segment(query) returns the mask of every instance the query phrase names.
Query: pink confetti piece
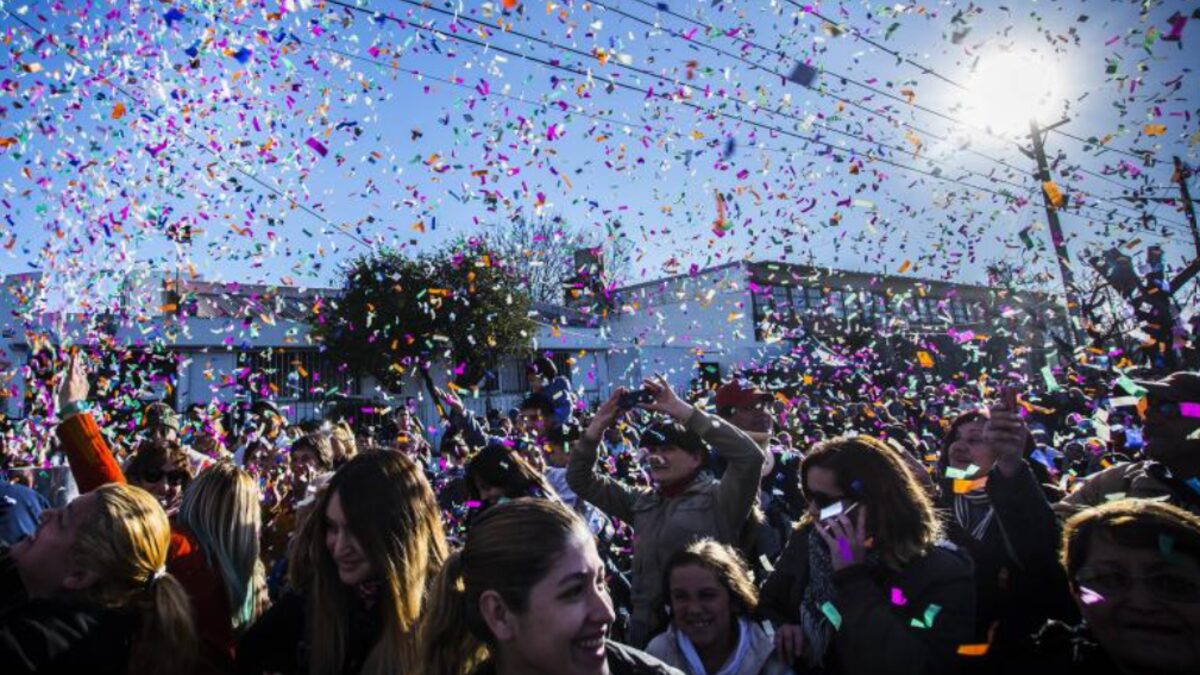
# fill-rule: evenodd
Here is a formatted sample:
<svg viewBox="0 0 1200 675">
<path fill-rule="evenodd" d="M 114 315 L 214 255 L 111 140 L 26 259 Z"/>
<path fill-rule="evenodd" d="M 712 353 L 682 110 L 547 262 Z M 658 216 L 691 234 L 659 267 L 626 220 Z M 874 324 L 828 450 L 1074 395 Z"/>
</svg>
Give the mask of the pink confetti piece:
<svg viewBox="0 0 1200 675">
<path fill-rule="evenodd" d="M 1105 599 L 1102 595 L 1086 587 L 1080 586 L 1080 601 L 1087 605 L 1093 605 L 1104 601 Z"/>
<path fill-rule="evenodd" d="M 902 606 L 906 605 L 908 601 L 900 587 L 893 587 L 891 590 L 891 602 L 893 605 Z"/>
<path fill-rule="evenodd" d="M 1179 403 L 1179 407 L 1181 416 L 1191 418 L 1200 418 L 1200 403 L 1190 402 Z"/>
</svg>

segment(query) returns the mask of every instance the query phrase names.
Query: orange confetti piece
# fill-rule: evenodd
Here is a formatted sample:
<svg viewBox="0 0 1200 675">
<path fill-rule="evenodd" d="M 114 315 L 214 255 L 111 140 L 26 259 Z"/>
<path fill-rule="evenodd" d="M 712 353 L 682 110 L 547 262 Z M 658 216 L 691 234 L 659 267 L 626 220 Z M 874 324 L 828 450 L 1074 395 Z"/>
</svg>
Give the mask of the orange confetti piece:
<svg viewBox="0 0 1200 675">
<path fill-rule="evenodd" d="M 1143 130 L 1146 136 L 1163 136 L 1166 132 L 1166 125 L 1160 124 L 1146 124 Z"/>
<path fill-rule="evenodd" d="M 502 0 L 502 6 L 507 10 L 512 10 L 516 8 L 519 4 L 521 0 Z"/>
<path fill-rule="evenodd" d="M 981 656 L 986 655 L 989 649 L 990 645 L 986 643 L 980 644 L 967 644 L 959 645 L 957 649 L 957 654 L 965 656 Z"/>
<path fill-rule="evenodd" d="M 115 120 L 123 117 L 126 113 L 126 109 L 125 105 L 121 102 L 117 102 L 114 106 L 111 113 L 111 118 Z"/>
<path fill-rule="evenodd" d="M 953 492 L 956 494 L 964 494 L 972 492 L 985 487 L 987 483 L 987 475 L 974 480 L 968 479 L 955 479 L 953 482 Z"/>
<path fill-rule="evenodd" d="M 1064 205 L 1065 201 L 1063 194 L 1056 184 L 1052 181 L 1045 181 L 1043 184 L 1043 188 L 1047 197 L 1055 208 L 1060 208 Z"/>
<path fill-rule="evenodd" d="M 898 273 L 902 274 L 908 271 L 912 266 L 911 261 L 906 259 L 902 264 L 898 270 Z"/>
<path fill-rule="evenodd" d="M 934 367 L 934 361 L 930 353 L 922 350 L 917 352 L 917 358 L 919 363 L 923 368 L 930 369 Z"/>
</svg>

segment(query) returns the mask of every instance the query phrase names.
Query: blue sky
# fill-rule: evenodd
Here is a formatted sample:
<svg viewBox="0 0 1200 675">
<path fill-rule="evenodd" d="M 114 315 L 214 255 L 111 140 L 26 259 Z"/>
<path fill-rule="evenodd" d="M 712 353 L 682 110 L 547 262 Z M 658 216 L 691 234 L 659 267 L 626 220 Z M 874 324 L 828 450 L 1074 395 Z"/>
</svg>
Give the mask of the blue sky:
<svg viewBox="0 0 1200 675">
<path fill-rule="evenodd" d="M 811 262 L 842 268 L 981 282 L 985 265 L 1000 259 L 1018 266 L 1025 282 L 1054 271 L 1038 186 L 1012 135 L 983 133 L 958 88 L 857 38 L 858 33 L 954 82 L 971 83 L 972 69 L 1002 50 L 1029 56 L 1032 69 L 1057 79 L 1051 108 L 1071 118 L 1062 130 L 1081 139 L 1109 137 L 1106 148 L 1151 150 L 1155 164 L 1053 133 L 1046 137 L 1058 184 L 1074 205 L 1062 218 L 1072 249 L 1123 244 L 1133 255 L 1158 242 L 1176 267 L 1193 254 L 1183 215 L 1164 203 L 1147 209 L 1158 221 L 1143 229 L 1135 204 L 1109 201 L 1131 188 L 1172 196 L 1170 156 L 1198 165 L 1200 18 L 1184 25 L 1181 42 L 1164 41 L 1173 14 L 1191 15 L 1195 2 L 1077 2 L 813 3 L 837 28 L 788 2 L 521 2 L 506 12 L 501 2 L 349 2 L 363 11 L 326 3 L 254 0 L 239 3 L 61 2 L 51 5 L 2 2 L 6 37 L 2 81 L 0 272 L 48 272 L 47 306 L 101 307 L 116 278 L 139 266 L 224 280 L 320 285 L 334 282 L 338 262 L 379 244 L 425 251 L 457 235 L 486 232 L 518 217 L 555 219 L 593 241 L 626 236 L 636 254 L 624 277 L 631 283 L 743 257 Z M 783 79 L 799 60 L 820 71 L 811 89 Z M 1017 196 L 1019 201 L 965 187 L 963 183 Z M 884 97 L 906 98 L 939 116 Z M 1017 234 L 1024 229 L 1036 244 L 1029 249 Z M 707 31 L 671 12 L 720 29 Z"/>
</svg>

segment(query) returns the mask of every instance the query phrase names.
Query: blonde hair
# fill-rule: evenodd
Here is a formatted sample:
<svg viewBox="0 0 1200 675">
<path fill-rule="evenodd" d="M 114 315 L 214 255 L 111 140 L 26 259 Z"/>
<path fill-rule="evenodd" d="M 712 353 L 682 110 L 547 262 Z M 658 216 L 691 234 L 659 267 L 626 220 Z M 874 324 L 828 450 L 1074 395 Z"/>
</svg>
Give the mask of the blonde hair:
<svg viewBox="0 0 1200 675">
<path fill-rule="evenodd" d="M 349 424 L 344 420 L 340 420 L 334 424 L 330 433 L 330 438 L 333 454 L 333 466 L 338 466 L 350 460 L 358 454 L 357 441 Z"/>
<path fill-rule="evenodd" d="M 349 603 L 355 591 L 343 585 L 325 542 L 327 508 L 332 497 L 337 494 L 349 526 L 381 583 L 380 599 L 383 628 L 360 671 L 361 675 L 379 675 L 414 672 L 419 666 L 418 623 L 425 606 L 427 592 L 447 556 L 441 516 L 432 489 L 419 466 L 401 453 L 388 451 L 359 455 L 345 464 L 335 474 L 318 499 L 312 514 L 306 519 L 288 560 L 293 583 L 307 592 L 311 619 L 309 672 L 315 674 L 340 673 L 347 648 Z"/>
<path fill-rule="evenodd" d="M 120 484 L 107 484 L 93 491 L 98 505 L 88 523 L 80 528 L 71 552 L 79 567 L 96 573 L 98 581 L 81 592 L 86 600 L 111 608 L 133 608 L 140 614 L 140 629 L 132 648 L 127 673 L 190 673 L 197 654 L 197 642 L 190 602 L 182 585 L 165 570 L 170 542 L 170 525 L 165 513 L 155 498 L 141 488 Z"/>
<path fill-rule="evenodd" d="M 204 469 L 184 494 L 177 520 L 198 542 L 208 561 L 221 574 L 229 604 L 231 625 L 235 633 L 246 627 L 256 619 L 260 609 L 256 602 L 260 588 L 265 584 L 265 574 L 259 558 L 261 525 L 260 493 L 257 484 L 249 473 L 227 462 L 221 462 Z"/>
</svg>

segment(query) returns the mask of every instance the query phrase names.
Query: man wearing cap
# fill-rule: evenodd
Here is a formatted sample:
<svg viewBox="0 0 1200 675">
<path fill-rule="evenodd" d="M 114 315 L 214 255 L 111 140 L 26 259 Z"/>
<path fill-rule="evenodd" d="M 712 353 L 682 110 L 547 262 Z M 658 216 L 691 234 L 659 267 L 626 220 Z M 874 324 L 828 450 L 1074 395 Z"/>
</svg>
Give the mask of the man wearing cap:
<svg viewBox="0 0 1200 675">
<path fill-rule="evenodd" d="M 759 446 L 765 458 L 761 474 L 759 501 L 762 513 L 755 513 L 753 517 L 763 522 L 758 524 L 755 551 L 746 552 L 753 566 L 763 558 L 772 559 L 780 553 L 795 521 L 803 514 L 805 503 L 799 484 L 799 457 L 786 448 L 771 445 L 773 423 L 771 407 L 775 397 L 746 380 L 738 378 L 730 381 L 719 388 L 713 400 L 718 416 L 741 430 Z"/>
<path fill-rule="evenodd" d="M 1115 465 L 1088 478 L 1081 487 L 1053 507 L 1061 518 L 1120 497 L 1162 499 L 1194 513 L 1200 513 L 1200 396 L 1200 373 L 1179 371 L 1156 381 L 1137 382 L 1146 392 L 1144 404 L 1144 460 Z"/>
</svg>

